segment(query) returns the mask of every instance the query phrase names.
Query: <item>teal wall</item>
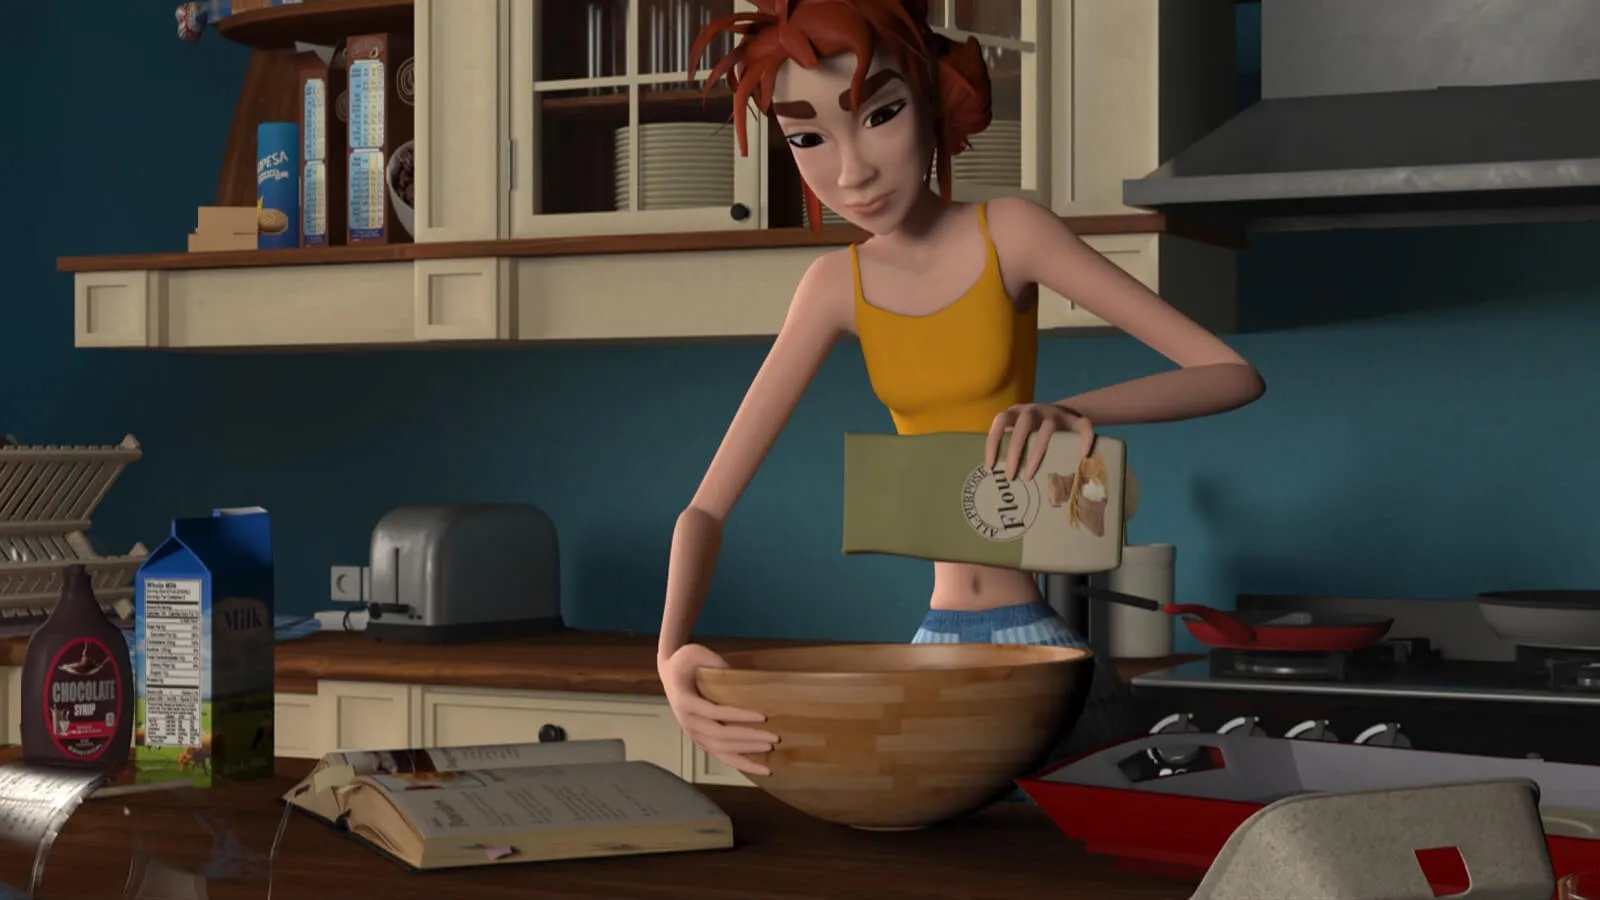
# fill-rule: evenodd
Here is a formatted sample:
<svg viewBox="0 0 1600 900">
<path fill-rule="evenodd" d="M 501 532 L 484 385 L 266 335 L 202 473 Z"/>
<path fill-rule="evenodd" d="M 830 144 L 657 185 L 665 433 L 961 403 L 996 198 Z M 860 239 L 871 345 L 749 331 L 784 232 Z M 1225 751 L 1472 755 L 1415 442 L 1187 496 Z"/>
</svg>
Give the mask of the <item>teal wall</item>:
<svg viewBox="0 0 1600 900">
<path fill-rule="evenodd" d="M 58 62 L 62 21 L 39 4 L 0 5 L 0 83 L 7 83 L 0 151 L 0 260 L 7 280 L 0 289 L 0 429 L 32 442 L 108 442 L 134 432 L 148 453 L 115 488 L 96 518 L 96 534 L 111 549 L 161 540 L 171 516 L 257 502 L 273 509 L 283 608 L 305 612 L 326 604 L 327 565 L 361 561 L 372 522 L 398 503 L 511 499 L 543 505 L 562 529 L 568 620 L 584 628 L 655 629 L 671 530 L 764 352 L 758 345 L 236 356 L 72 349 L 71 278 L 53 272 L 56 255 L 179 250 L 198 206 L 209 202 L 245 55 L 212 35 L 194 48 L 177 43 L 164 4 L 97 1 L 70 26 L 74 65 Z M 1178 544 L 1183 599 L 1225 604 L 1242 591 L 1462 597 L 1492 587 L 1592 586 L 1600 581 L 1599 466 L 1600 227 L 1571 226 L 1264 236 L 1241 259 L 1241 303 L 1250 333 L 1229 340 L 1264 372 L 1270 392 L 1258 405 L 1214 420 L 1123 429 L 1146 497 L 1131 538 Z M 869 390 L 857 351 L 845 346 L 830 359 L 734 516 L 704 625 L 706 632 L 899 640 L 915 629 L 931 581 L 926 564 L 839 555 L 840 433 L 891 427 Z M 1041 358 L 1040 391 L 1060 396 L 1159 369 L 1163 361 L 1128 338 L 1050 339 Z"/>
</svg>

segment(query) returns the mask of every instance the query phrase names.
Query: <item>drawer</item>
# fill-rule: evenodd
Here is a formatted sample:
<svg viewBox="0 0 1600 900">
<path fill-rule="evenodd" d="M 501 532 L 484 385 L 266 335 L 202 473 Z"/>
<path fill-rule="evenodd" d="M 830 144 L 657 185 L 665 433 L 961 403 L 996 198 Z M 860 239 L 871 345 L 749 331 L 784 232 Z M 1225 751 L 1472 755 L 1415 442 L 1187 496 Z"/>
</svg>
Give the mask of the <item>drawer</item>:
<svg viewBox="0 0 1600 900">
<path fill-rule="evenodd" d="M 568 740 L 619 739 L 625 743 L 628 759 L 648 761 L 688 780 L 690 767 L 683 737 L 664 699 L 647 697 L 598 696 L 574 693 L 472 690 L 439 687 L 421 689 L 421 741 L 424 746 L 443 747 L 534 742 L 546 725 L 558 727 Z"/>
<path fill-rule="evenodd" d="M 322 723 L 321 738 L 327 744 L 322 751 L 406 749 L 419 747 L 419 718 L 416 708 L 419 690 L 411 685 L 367 682 L 320 681 L 316 716 Z"/>
<path fill-rule="evenodd" d="M 289 758 L 318 759 L 327 751 L 322 730 L 324 723 L 321 713 L 320 694 L 276 693 L 275 697 L 274 728 L 275 756 Z"/>
</svg>

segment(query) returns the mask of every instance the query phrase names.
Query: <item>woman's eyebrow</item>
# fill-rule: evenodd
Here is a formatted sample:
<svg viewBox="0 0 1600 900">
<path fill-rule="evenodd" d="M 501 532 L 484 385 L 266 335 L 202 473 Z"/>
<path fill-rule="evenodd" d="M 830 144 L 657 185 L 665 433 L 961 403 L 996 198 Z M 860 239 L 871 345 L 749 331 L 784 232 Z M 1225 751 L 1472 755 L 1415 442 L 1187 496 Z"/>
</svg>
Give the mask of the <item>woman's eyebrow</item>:
<svg viewBox="0 0 1600 900">
<path fill-rule="evenodd" d="M 815 119 L 817 114 L 815 109 L 809 102 L 802 100 L 794 101 L 774 101 L 771 105 L 771 110 L 774 115 L 792 119 Z"/>
<path fill-rule="evenodd" d="M 867 78 L 861 88 L 861 101 L 864 105 L 873 95 L 890 83 L 897 80 L 904 81 L 903 77 L 898 71 L 891 69 L 882 69 Z M 840 94 L 838 99 L 841 109 L 847 112 L 855 112 L 855 107 L 852 101 L 852 91 L 847 89 Z"/>
</svg>

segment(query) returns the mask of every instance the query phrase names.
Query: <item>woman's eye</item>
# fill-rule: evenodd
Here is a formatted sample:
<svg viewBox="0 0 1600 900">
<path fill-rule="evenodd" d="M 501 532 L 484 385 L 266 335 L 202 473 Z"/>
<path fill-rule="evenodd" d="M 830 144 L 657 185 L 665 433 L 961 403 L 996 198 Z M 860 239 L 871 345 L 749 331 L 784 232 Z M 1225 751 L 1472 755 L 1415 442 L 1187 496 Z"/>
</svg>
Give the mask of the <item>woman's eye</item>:
<svg viewBox="0 0 1600 900">
<path fill-rule="evenodd" d="M 820 145 L 823 141 L 820 135 L 813 133 L 802 133 L 791 135 L 786 137 L 787 142 L 793 147 L 799 149 L 813 148 Z"/>
<path fill-rule="evenodd" d="M 865 123 L 868 128 L 877 127 L 894 119 L 905 107 L 907 101 L 901 100 L 877 109 L 866 118 Z"/>
</svg>

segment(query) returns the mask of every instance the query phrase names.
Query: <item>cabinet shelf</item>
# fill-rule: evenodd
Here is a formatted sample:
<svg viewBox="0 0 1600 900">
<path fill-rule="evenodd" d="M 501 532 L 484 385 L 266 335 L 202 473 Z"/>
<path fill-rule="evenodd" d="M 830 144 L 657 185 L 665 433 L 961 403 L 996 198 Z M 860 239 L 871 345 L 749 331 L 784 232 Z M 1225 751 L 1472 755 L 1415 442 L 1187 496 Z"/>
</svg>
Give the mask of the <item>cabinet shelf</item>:
<svg viewBox="0 0 1600 900">
<path fill-rule="evenodd" d="M 724 120 L 730 117 L 732 94 L 724 88 L 705 93 L 698 89 L 652 90 L 646 87 L 640 95 L 640 114 L 642 122 L 682 120 L 685 116 L 694 119 Z M 566 92 L 543 95 L 540 106 L 546 114 L 577 117 L 586 116 L 609 118 L 626 114 L 629 97 L 626 92 L 586 95 L 574 95 Z"/>
<path fill-rule="evenodd" d="M 226 17 L 218 23 L 218 32 L 229 40 L 260 49 L 279 49 L 292 47 L 296 41 L 328 46 L 352 34 L 384 32 L 411 32 L 413 28 L 413 0 L 305 0 L 305 2 L 237 13 Z"/>
<path fill-rule="evenodd" d="M 438 259 L 559 257 L 615 254 L 774 249 L 838 246 L 867 239 L 867 233 L 852 226 L 826 226 L 817 233 L 805 228 L 777 228 L 716 232 L 685 232 L 451 242 L 273 250 L 253 250 L 200 253 L 183 252 L 59 257 L 56 271 L 66 273 L 129 271 L 160 271 L 330 265 Z M 1100 216 L 1064 217 L 1064 221 L 1080 236 L 1169 234 L 1236 249 L 1243 247 L 1243 236 L 1195 227 L 1156 212 Z"/>
</svg>

